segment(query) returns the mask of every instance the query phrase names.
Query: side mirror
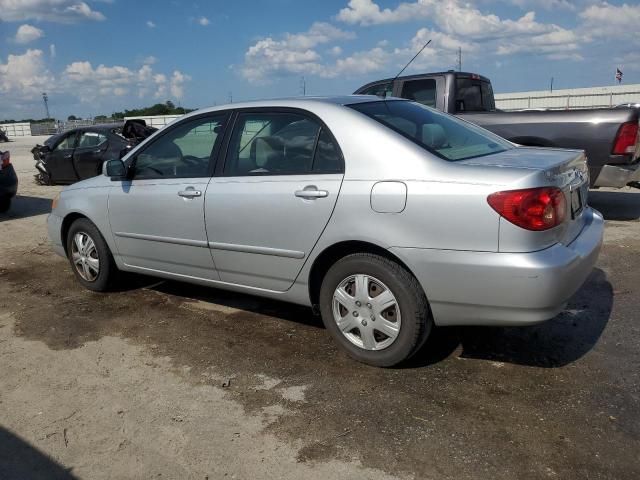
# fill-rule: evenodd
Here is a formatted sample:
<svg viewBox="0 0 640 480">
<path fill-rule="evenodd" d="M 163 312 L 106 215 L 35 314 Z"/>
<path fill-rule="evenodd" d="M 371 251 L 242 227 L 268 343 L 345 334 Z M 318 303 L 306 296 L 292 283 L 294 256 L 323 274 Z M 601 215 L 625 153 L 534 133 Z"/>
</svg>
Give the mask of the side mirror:
<svg viewBox="0 0 640 480">
<path fill-rule="evenodd" d="M 110 177 L 112 181 L 121 180 L 125 179 L 126 177 L 127 170 L 124 164 L 121 160 L 117 159 L 118 160 L 108 160 L 104 162 L 103 167 L 103 175 Z"/>
</svg>

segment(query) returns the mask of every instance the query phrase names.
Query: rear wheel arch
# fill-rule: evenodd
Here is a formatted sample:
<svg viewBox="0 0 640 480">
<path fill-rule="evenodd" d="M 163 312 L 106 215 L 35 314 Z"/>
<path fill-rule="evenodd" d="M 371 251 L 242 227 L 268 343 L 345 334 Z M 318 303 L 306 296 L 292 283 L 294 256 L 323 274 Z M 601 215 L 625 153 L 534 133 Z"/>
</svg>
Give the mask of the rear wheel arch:
<svg viewBox="0 0 640 480">
<path fill-rule="evenodd" d="M 345 241 L 334 244 L 324 250 L 316 257 L 310 270 L 308 280 L 309 296 L 311 303 L 314 307 L 318 305 L 319 301 L 321 284 L 326 274 L 332 265 L 342 258 L 355 253 L 366 253 L 375 254 L 395 262 L 416 278 L 417 278 L 408 266 L 399 258 L 387 249 L 373 243 L 362 241 Z"/>
</svg>

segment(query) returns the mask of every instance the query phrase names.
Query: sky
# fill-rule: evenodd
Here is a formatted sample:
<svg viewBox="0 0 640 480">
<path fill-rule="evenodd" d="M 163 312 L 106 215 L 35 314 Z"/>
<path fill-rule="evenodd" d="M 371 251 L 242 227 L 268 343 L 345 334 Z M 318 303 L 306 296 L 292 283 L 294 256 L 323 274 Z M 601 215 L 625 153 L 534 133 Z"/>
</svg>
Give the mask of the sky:
<svg viewBox="0 0 640 480">
<path fill-rule="evenodd" d="M 309 95 L 346 94 L 373 80 L 394 76 L 428 39 L 432 43 L 405 73 L 440 71 L 456 68 L 458 47 L 462 49 L 462 70 L 489 76 L 497 93 L 547 89 L 553 76 L 555 89 L 613 85 L 616 68 L 623 70 L 625 84 L 640 83 L 640 2 L 575 0 L 237 0 L 231 1 L 121 0 L 0 0 L 0 119 L 44 118 L 42 92 L 47 92 L 52 116 L 65 119 L 68 115 L 87 117 L 169 101 L 192 109 L 245 100 L 301 95 L 303 80 Z"/>
</svg>

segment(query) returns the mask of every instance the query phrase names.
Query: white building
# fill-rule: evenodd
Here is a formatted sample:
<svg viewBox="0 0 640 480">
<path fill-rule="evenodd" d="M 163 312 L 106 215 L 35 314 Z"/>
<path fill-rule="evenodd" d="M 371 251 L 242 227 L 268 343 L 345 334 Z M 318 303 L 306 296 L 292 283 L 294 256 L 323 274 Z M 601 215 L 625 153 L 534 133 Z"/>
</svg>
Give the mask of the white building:
<svg viewBox="0 0 640 480">
<path fill-rule="evenodd" d="M 640 83 L 630 85 L 620 85 L 601 87 L 582 88 L 555 90 L 521 92 L 496 94 L 496 108 L 504 110 L 541 109 L 570 109 L 611 107 L 624 103 L 640 103 Z"/>
</svg>

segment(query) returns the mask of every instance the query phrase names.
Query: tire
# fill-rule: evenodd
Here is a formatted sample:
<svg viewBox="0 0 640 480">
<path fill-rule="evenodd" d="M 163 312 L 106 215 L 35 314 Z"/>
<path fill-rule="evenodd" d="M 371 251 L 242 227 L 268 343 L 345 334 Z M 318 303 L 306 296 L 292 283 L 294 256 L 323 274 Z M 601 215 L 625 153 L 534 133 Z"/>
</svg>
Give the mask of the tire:
<svg viewBox="0 0 640 480">
<path fill-rule="evenodd" d="M 329 269 L 322 282 L 320 293 L 320 310 L 324 325 L 338 343 L 352 358 L 367 364 L 380 367 L 391 367 L 408 359 L 423 346 L 433 326 L 433 321 L 425 293 L 413 275 L 397 263 L 379 255 L 364 253 L 357 253 L 342 258 Z M 366 296 L 359 293 L 357 285 L 361 286 L 360 291 L 366 290 Z M 382 305 L 392 305 L 386 309 L 382 309 Z M 351 313 L 347 306 L 355 309 Z M 341 300 L 334 298 L 335 293 Z"/>
<path fill-rule="evenodd" d="M 102 292 L 111 290 L 119 276 L 119 272 L 109 248 L 100 232 L 92 222 L 84 217 L 73 222 L 67 234 L 67 255 L 73 272 L 80 283 L 86 288 L 93 291 Z M 77 237 L 90 239 L 94 247 L 87 241 L 83 243 L 87 247 L 83 254 L 76 241 Z M 88 271 L 83 268 L 82 263 L 86 264 Z M 98 268 L 96 273 L 95 269 L 96 259 Z M 75 263 L 79 259 L 81 263 Z"/>
<path fill-rule="evenodd" d="M 4 213 L 8 211 L 11 205 L 12 198 L 11 200 L 10 196 L 9 198 L 0 198 L 0 213 Z"/>
</svg>

